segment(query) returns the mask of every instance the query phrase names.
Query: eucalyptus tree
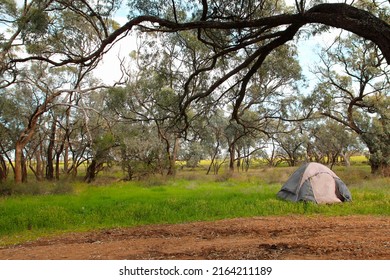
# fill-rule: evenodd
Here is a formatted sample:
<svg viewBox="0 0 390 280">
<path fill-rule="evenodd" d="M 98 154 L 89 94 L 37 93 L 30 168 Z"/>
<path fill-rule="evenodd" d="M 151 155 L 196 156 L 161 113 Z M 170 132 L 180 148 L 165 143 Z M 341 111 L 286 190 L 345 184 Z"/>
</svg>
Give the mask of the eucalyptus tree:
<svg viewBox="0 0 390 280">
<path fill-rule="evenodd" d="M 90 160 L 92 156 L 91 151 L 93 140 L 91 130 L 90 113 L 94 110 L 88 110 L 83 101 L 83 95 L 73 93 L 71 99 L 68 99 L 69 106 L 65 106 L 66 110 L 65 121 L 60 123 L 59 125 L 64 132 L 64 150 L 63 154 L 64 166 L 64 173 L 73 177 L 78 176 L 78 168 Z"/>
<path fill-rule="evenodd" d="M 181 32 L 179 36 L 139 35 L 138 42 L 138 49 L 130 55 L 134 65 L 128 74 L 128 83 L 125 87 L 112 89 L 108 97 L 108 106 L 119 116 L 119 120 L 128 121 L 130 130 L 135 123 L 142 123 L 148 131 L 152 126 L 156 131 L 156 136 L 165 147 L 166 169 L 168 175 L 174 175 L 176 162 L 182 141 L 186 138 L 191 138 L 194 131 L 194 123 L 197 118 L 203 118 L 203 113 L 210 112 L 211 101 L 204 100 L 186 112 L 186 118 L 180 118 L 180 97 L 185 87 L 186 78 L 195 68 L 195 63 L 207 54 L 192 32 Z M 191 91 L 199 91 L 206 88 L 207 82 L 207 77 L 203 77 L 191 86 Z"/>
<path fill-rule="evenodd" d="M 106 101 L 105 96 L 107 90 L 112 87 L 107 87 L 98 83 L 92 76 L 91 80 L 87 79 L 83 81 L 95 87 L 85 89 L 85 91 L 76 92 L 78 103 L 74 106 L 76 110 L 73 117 L 77 124 L 76 128 L 72 132 L 71 138 L 69 142 L 69 146 L 73 156 L 71 172 L 77 172 L 77 168 L 82 164 L 86 164 L 86 169 L 84 181 L 89 183 L 94 181 L 99 172 L 110 169 L 117 159 L 113 150 L 120 145 L 118 140 L 113 130 L 116 123 L 115 119 L 110 118 L 111 113 L 106 109 L 105 104 Z"/>
<path fill-rule="evenodd" d="M 267 166 L 271 167 L 275 167 L 279 165 L 279 164 L 283 162 L 283 160 L 278 154 L 279 147 L 275 138 L 272 137 L 266 141 L 267 145 L 265 149 L 259 151 L 259 158 L 260 160 L 265 162 Z"/>
<path fill-rule="evenodd" d="M 15 143 L 15 159 L 14 170 L 16 183 L 25 180 L 23 169 L 25 155 L 23 151 L 29 143 L 33 147 L 32 140 L 40 128 L 44 128 L 42 119 L 51 115 L 50 122 L 50 132 L 43 138 L 48 139 L 47 147 L 42 147 L 47 151 L 46 162 L 46 178 L 53 179 L 55 171 L 57 179 L 59 174 L 59 161 L 61 154 L 65 151 L 64 169 L 68 169 L 69 135 L 71 107 L 78 104 L 72 104 L 75 95 L 79 95 L 100 87 L 102 83 L 86 84 L 90 81 L 84 82 L 101 57 L 100 55 L 84 59 L 90 54 L 100 48 L 100 42 L 115 28 L 115 22 L 111 20 L 110 15 L 117 7 L 117 2 L 111 1 L 89 3 L 85 1 L 56 1 L 48 0 L 16 1 L 11 0 L 2 2 L 0 6 L 1 44 L 1 75 L 0 86 L 8 92 L 16 91 L 19 97 L 28 96 L 25 100 L 31 100 L 31 111 L 23 122 L 19 136 Z M 38 178 L 42 177 L 39 166 L 34 171 Z M 58 115 L 59 109 L 54 109 L 58 106 L 62 106 L 67 109 Z M 34 156 L 33 151 L 41 145 L 37 144 L 34 149 L 30 149 L 30 157 Z M 36 164 L 40 164 L 40 157 L 36 154 Z M 56 172 L 54 169 L 54 158 L 56 162 Z M 62 132 L 62 139 L 57 139 Z M 56 58 L 62 62 L 55 62 Z"/>
<path fill-rule="evenodd" d="M 350 166 L 350 157 L 355 154 L 362 154 L 363 152 L 362 144 L 355 133 L 338 122 L 331 119 L 318 119 L 308 126 L 309 144 L 310 148 L 307 152 L 309 158 L 314 157 L 315 161 L 327 164 L 332 168 L 339 161 L 340 156 L 342 161 L 346 166 Z"/>
<path fill-rule="evenodd" d="M 158 136 L 158 132 L 152 124 L 138 122 L 132 123 L 121 120 L 114 126 L 114 133 L 119 145 L 119 149 L 116 149 L 118 154 L 117 158 L 125 174 L 125 180 L 142 179 L 153 174 L 163 174 L 166 170 L 166 161 L 165 148 Z"/>
<path fill-rule="evenodd" d="M 46 108 L 59 94 L 47 96 L 45 84 L 48 80 L 40 80 L 45 74 L 42 65 L 35 65 L 28 70 L 28 73 L 20 74 L 20 78 L 13 86 L 1 91 L 3 100 L 8 100 L 9 103 L 13 103 L 14 107 L 18 109 L 18 117 L 13 120 L 9 121 L 8 127 L 13 130 L 11 140 L 15 151 L 13 168 L 14 170 L 15 181 L 19 183 L 26 180 L 26 158 L 23 150 L 34 135 L 39 124 L 41 115 L 48 110 Z M 39 79 L 42 83 L 36 83 Z M 12 125 L 16 121 L 16 125 Z"/>
<path fill-rule="evenodd" d="M 114 0 L 103 1 L 39 0 L 29 0 L 23 1 L 7 0 L 0 3 L 0 62 L 0 71 L 1 75 L 0 86 L 4 87 L 13 83 L 26 62 L 35 61 L 45 62 L 53 66 L 62 66 L 70 64 L 76 64 L 89 67 L 97 63 L 103 53 L 107 51 L 109 42 L 104 42 L 117 26 L 111 18 L 112 13 L 118 9 L 120 1 Z"/>
<path fill-rule="evenodd" d="M 130 165 L 136 165 L 137 158 L 139 163 L 150 161 L 145 166 L 149 165 L 153 162 L 153 166 L 157 162 L 165 162 L 164 166 L 160 163 L 158 165 L 163 167 L 169 175 L 173 175 L 175 171 L 175 162 L 178 154 L 180 134 L 173 121 L 174 111 L 177 106 L 176 98 L 173 90 L 162 85 L 155 76 L 144 80 L 142 77 L 139 81 L 131 82 L 124 88 L 114 88 L 110 90 L 106 102 L 108 109 L 116 115 L 115 119 L 120 124 L 116 129 L 122 145 L 122 157 L 130 178 L 132 177 L 132 170 L 136 169 Z M 153 159 L 145 154 L 150 153 L 156 155 Z M 138 143 L 140 140 L 144 144 Z"/>
<path fill-rule="evenodd" d="M 305 153 L 305 149 L 307 141 L 308 141 L 307 134 L 302 128 L 302 123 L 294 123 L 292 124 L 280 124 L 280 132 L 274 134 L 273 137 L 277 144 L 277 157 L 281 159 L 285 162 L 290 166 L 296 166 L 300 162 L 306 160 Z"/>
<path fill-rule="evenodd" d="M 390 158 L 390 144 L 389 99 L 390 85 L 389 81 L 390 69 L 383 56 L 375 45 L 368 41 L 354 36 L 349 36 L 345 38 L 341 38 L 321 56 L 322 64 L 317 70 L 321 81 L 315 90 L 315 94 L 320 95 L 322 114 L 342 124 L 356 133 L 367 147 L 370 154 L 369 160 L 372 173 L 380 173 L 389 174 Z"/>
<path fill-rule="evenodd" d="M 297 83 L 301 78 L 301 69 L 296 58 L 296 50 L 294 46 L 290 45 L 286 45 L 279 48 L 267 57 L 262 66 L 247 84 L 246 94 L 242 99 L 238 98 L 233 101 L 232 118 L 237 120 L 237 125 L 241 126 L 237 131 L 242 130 L 240 136 L 236 135 L 237 140 L 246 134 L 244 146 L 248 146 L 250 139 L 259 139 L 251 144 L 253 148 L 242 151 L 248 155 L 264 148 L 265 142 L 259 143 L 260 139 L 270 138 L 276 131 L 275 122 L 286 121 L 292 120 L 298 118 L 307 118 L 310 112 L 303 116 L 304 110 L 297 112 L 288 109 L 295 101 L 297 93 Z M 232 162 L 234 158 L 234 149 L 229 148 L 231 155 L 230 167 L 232 170 Z M 233 148 L 235 141 L 230 141 Z M 289 67 L 285 67 L 285 62 Z M 238 88 L 238 92 L 242 89 Z"/>
<path fill-rule="evenodd" d="M 24 110 L 24 107 L 22 110 L 15 101 L 4 95 L 0 94 L 0 147 L 1 177 L 1 181 L 5 180 L 8 176 L 10 168 L 14 169 L 14 166 L 12 158 L 12 152 L 14 148 L 14 140 L 17 136 L 18 130 L 17 128 L 20 120 L 19 118 L 19 114 L 15 115 L 15 112 Z"/>
<path fill-rule="evenodd" d="M 229 124 L 229 120 L 225 111 L 221 108 L 218 107 L 213 110 L 209 110 L 209 114 L 205 115 L 204 124 L 198 127 L 198 132 L 197 134 L 201 140 L 202 146 L 205 151 L 205 153 L 210 160 L 210 164 L 207 170 L 206 174 L 210 174 L 212 170 L 214 174 L 218 174 L 221 167 L 226 161 L 227 157 L 224 152 L 228 149 L 228 145 L 227 140 L 225 136 L 225 129 Z"/>
<path fill-rule="evenodd" d="M 39 63 L 34 63 L 28 68 L 19 70 L 18 77 L 14 84 L 2 89 L 0 93 L 2 100 L 12 104 L 19 115 L 7 118 L 7 126 L 9 133 L 10 140 L 13 144 L 14 156 L 14 162 L 13 166 L 15 178 L 15 182 L 19 183 L 26 180 L 26 161 L 29 155 L 30 159 L 34 157 L 38 165 L 44 149 L 47 153 L 45 162 L 48 164 L 46 168 L 46 176 L 49 180 L 54 178 L 54 169 L 52 160 L 56 157 L 57 163 L 57 169 L 60 155 L 64 149 L 59 147 L 66 142 L 65 138 L 66 134 L 59 140 L 60 144 L 55 151 L 56 155 L 53 153 L 58 136 L 60 132 L 57 128 L 59 119 L 59 113 L 65 114 L 64 110 L 61 113 L 57 107 L 63 107 L 67 108 L 78 105 L 67 102 L 70 95 L 82 95 L 101 87 L 101 85 L 94 82 L 92 86 L 85 78 L 90 69 L 78 69 L 66 67 L 61 68 L 49 69 L 47 63 L 43 62 Z M 41 178 L 40 167 L 32 171 L 37 175 L 37 178 Z M 42 146 L 42 141 L 46 141 L 48 139 L 47 145 Z M 36 149 L 40 149 L 40 153 L 35 153 Z M 1 112 L 2 118 L 6 117 L 3 112 Z M 22 151 L 29 147 L 29 151 Z"/>
</svg>

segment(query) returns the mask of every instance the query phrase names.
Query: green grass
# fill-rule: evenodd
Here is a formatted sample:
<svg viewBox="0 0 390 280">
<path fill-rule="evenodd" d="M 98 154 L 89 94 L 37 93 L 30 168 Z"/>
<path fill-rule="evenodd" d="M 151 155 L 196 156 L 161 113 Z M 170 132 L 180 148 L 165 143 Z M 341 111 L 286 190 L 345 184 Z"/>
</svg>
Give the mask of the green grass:
<svg viewBox="0 0 390 280">
<path fill-rule="evenodd" d="M 118 227 L 125 227 L 150 224 L 181 223 L 195 221 L 215 220 L 236 217 L 296 215 L 390 215 L 390 178 L 370 177 L 369 169 L 359 168 L 347 169 L 339 168 L 338 172 L 341 178 L 348 182 L 353 196 L 353 202 L 333 205 L 317 205 L 309 203 L 290 203 L 276 199 L 276 194 L 287 177 L 295 169 L 287 168 L 278 168 L 274 169 L 252 170 L 247 173 L 235 174 L 231 176 L 206 176 L 198 172 L 183 172 L 176 181 L 157 178 L 141 182 L 120 182 L 103 185 L 88 185 L 80 183 L 72 183 L 73 191 L 69 194 L 27 195 L 0 197 L 0 245 L 22 242 L 42 236 L 65 232 Z"/>
</svg>

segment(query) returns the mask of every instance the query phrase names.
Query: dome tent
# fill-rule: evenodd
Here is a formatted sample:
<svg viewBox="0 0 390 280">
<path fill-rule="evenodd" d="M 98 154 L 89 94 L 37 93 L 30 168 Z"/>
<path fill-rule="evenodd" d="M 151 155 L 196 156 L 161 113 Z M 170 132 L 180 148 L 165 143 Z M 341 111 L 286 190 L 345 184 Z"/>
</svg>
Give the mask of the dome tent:
<svg viewBox="0 0 390 280">
<path fill-rule="evenodd" d="M 296 202 L 299 201 L 311 201 L 320 204 L 334 203 L 341 202 L 351 201 L 352 197 L 350 192 L 342 180 L 331 170 L 327 167 L 321 164 L 312 162 L 313 163 L 307 163 L 298 168 L 289 178 L 278 193 L 277 196 L 283 199 Z"/>
</svg>

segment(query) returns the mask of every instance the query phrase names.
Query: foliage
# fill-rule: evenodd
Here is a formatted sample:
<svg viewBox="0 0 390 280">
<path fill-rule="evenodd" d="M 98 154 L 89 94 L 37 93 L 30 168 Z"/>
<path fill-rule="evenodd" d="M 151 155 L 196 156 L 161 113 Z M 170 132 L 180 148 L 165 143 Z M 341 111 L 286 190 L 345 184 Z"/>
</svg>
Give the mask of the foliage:
<svg viewBox="0 0 390 280">
<path fill-rule="evenodd" d="M 158 137 L 153 129 L 153 127 L 141 126 L 134 124 L 129 131 L 129 126 L 127 126 L 126 134 L 120 136 L 121 141 L 120 152 L 121 164 L 125 174 L 125 180 L 141 179 L 153 174 L 160 173 L 164 170 L 166 164 L 164 154 L 164 148 Z"/>
<path fill-rule="evenodd" d="M 13 170 L 16 183 L 25 182 L 32 172 L 38 181 L 59 179 L 66 176 L 77 176 L 78 167 L 87 162 L 86 181 L 92 182 L 98 173 L 117 162 L 122 166 L 125 178 L 129 180 L 160 173 L 175 176 L 177 160 L 184 160 L 189 167 L 196 168 L 201 159 L 211 159 L 207 172 L 218 173 L 224 163 L 228 161 L 230 170 L 248 170 L 253 160 L 260 157 L 267 158 L 271 166 L 287 162 L 290 166 L 306 160 L 324 161 L 331 159 L 334 164 L 340 155 L 346 159 L 352 149 L 344 143 L 353 140 L 338 127 L 324 127 L 337 130 L 339 135 L 327 143 L 318 127 L 304 124 L 304 120 L 313 117 L 313 107 L 330 108 L 338 101 L 337 112 L 324 112 L 340 120 L 339 115 L 354 117 L 352 130 L 366 132 L 359 135 L 369 148 L 371 165 L 379 169 L 388 164 L 388 110 L 387 68 L 380 67 L 389 56 L 388 47 L 389 33 L 387 4 L 367 1 L 349 4 L 296 1 L 295 7 L 287 7 L 283 1 L 162 1 L 158 0 L 126 1 L 130 11 L 128 22 L 121 26 L 114 21 L 114 15 L 121 7 L 123 1 L 22 1 L 5 0 L 0 2 L 0 181 L 6 181 Z M 325 82 L 317 86 L 319 94 L 315 96 L 302 96 L 304 88 L 299 87 L 302 78 L 294 38 L 306 24 L 327 26 L 316 31 L 327 32 L 330 25 L 347 29 L 366 39 L 362 45 L 356 40 L 346 41 L 337 49 L 338 53 L 322 57 L 331 64 L 338 58 L 343 58 L 346 65 L 352 65 L 351 76 L 357 77 L 360 68 L 370 77 L 378 77 L 383 71 L 384 79 L 370 82 L 370 87 L 379 93 L 369 97 L 367 93 L 355 103 L 357 110 L 342 110 L 343 96 L 334 97 L 335 91 Z M 127 67 L 125 58 L 118 63 L 124 77 L 113 86 L 104 85 L 91 75 L 105 53 L 131 32 L 136 36 L 137 48 L 129 57 L 131 65 Z M 354 79 L 328 67 L 330 77 L 348 92 L 355 90 Z M 356 64 L 360 59 L 369 63 L 362 67 Z"/>
<path fill-rule="evenodd" d="M 369 158 L 373 173 L 388 173 L 390 152 L 388 148 L 390 144 L 388 106 L 389 108 L 389 85 L 388 81 L 389 73 L 389 67 L 378 52 L 378 50 L 372 43 L 354 36 L 348 36 L 346 39 L 339 38 L 338 44 L 333 48 L 331 48 L 322 56 L 323 66 L 317 68 L 319 76 L 322 81 L 315 90 L 317 94 L 322 95 L 319 109 L 325 116 L 329 117 L 355 132 L 366 145 L 370 154 Z"/>
</svg>

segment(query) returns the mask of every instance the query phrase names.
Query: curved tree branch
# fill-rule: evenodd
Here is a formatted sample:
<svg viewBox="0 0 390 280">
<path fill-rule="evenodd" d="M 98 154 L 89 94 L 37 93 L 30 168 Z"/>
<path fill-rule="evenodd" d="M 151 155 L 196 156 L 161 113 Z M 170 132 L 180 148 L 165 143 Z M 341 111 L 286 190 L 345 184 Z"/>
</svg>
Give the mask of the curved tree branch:
<svg viewBox="0 0 390 280">
<path fill-rule="evenodd" d="M 25 62 L 31 60 L 43 60 L 55 66 L 60 66 L 68 64 L 86 64 L 102 54 L 107 47 L 115 42 L 122 35 L 143 23 L 147 22 L 155 26 L 152 30 L 160 32 L 172 32 L 201 29 L 238 30 L 246 28 L 256 28 L 267 27 L 267 29 L 285 25 L 298 24 L 302 25 L 313 23 L 319 23 L 347 30 L 372 41 L 380 48 L 388 63 L 390 64 L 390 28 L 389 24 L 368 12 L 346 4 L 320 4 L 310 9 L 304 13 L 294 14 L 286 14 L 271 16 L 253 20 L 231 21 L 226 21 L 204 20 L 180 23 L 153 16 L 145 15 L 134 18 L 113 32 L 103 40 L 98 48 L 87 56 L 80 58 L 70 58 L 57 61 L 41 56 L 34 56 L 12 59 L 11 62 Z M 203 12 L 207 11 L 207 6 L 203 6 Z"/>
<path fill-rule="evenodd" d="M 354 33 L 375 43 L 381 50 L 386 59 L 388 64 L 390 64 L 390 25 L 386 22 L 376 17 L 368 12 L 346 4 L 321 4 L 312 8 L 302 15 L 303 19 L 306 23 L 319 23 L 334 27 L 340 28 Z"/>
</svg>

